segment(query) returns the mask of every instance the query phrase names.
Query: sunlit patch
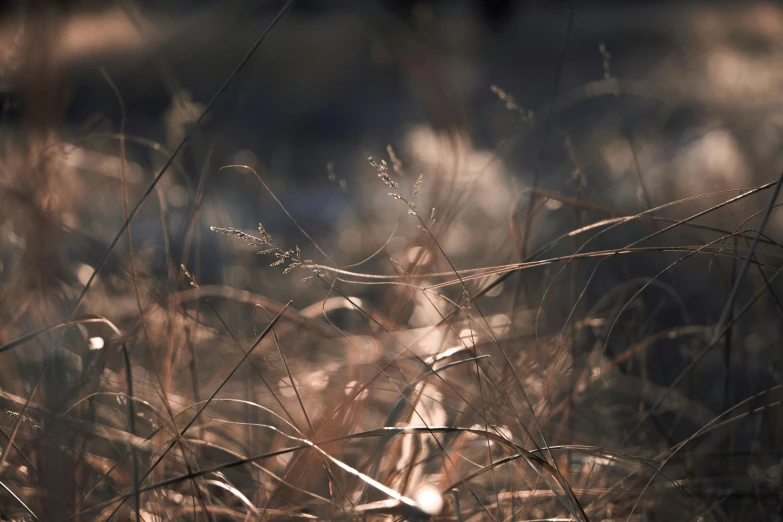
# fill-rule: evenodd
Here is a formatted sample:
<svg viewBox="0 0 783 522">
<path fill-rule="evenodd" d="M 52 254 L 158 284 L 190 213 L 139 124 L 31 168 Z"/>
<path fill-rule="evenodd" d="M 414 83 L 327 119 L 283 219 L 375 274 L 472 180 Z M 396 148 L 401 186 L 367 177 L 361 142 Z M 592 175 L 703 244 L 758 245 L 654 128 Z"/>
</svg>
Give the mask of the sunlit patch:
<svg viewBox="0 0 783 522">
<path fill-rule="evenodd" d="M 511 430 L 508 426 L 502 425 L 496 427 L 496 432 L 504 438 L 510 441 L 512 440 L 512 434 Z"/>
<path fill-rule="evenodd" d="M 448 175 L 448 183 L 455 183 L 463 189 L 470 192 L 470 201 L 478 207 L 491 218 L 504 219 L 513 196 L 505 166 L 497 157 L 494 151 L 475 149 L 468 136 L 439 133 L 427 126 L 415 126 L 407 133 L 405 139 L 405 149 L 414 159 L 414 164 L 420 164 L 424 174 L 424 188 L 432 186 L 430 175 L 442 177 Z"/>
<path fill-rule="evenodd" d="M 355 393 L 360 388 L 360 384 L 357 380 L 353 380 L 346 385 L 345 390 L 345 395 L 349 396 Z M 369 389 L 365 388 L 356 396 L 355 400 L 364 400 L 369 394 Z"/>
<path fill-rule="evenodd" d="M 430 254 L 428 250 L 418 246 L 414 246 L 407 251 L 406 257 L 408 262 L 413 263 L 418 263 L 423 265 L 428 264 L 431 258 Z"/>
<path fill-rule="evenodd" d="M 163 519 L 159 516 L 152 513 L 143 509 L 139 511 L 139 515 L 141 519 L 149 522 L 162 522 Z"/>
<path fill-rule="evenodd" d="M 424 485 L 417 490 L 412 498 L 416 501 L 423 511 L 432 516 L 439 514 L 443 507 L 444 503 L 443 498 L 439 490 L 432 486 L 428 485 Z"/>
<path fill-rule="evenodd" d="M 464 329 L 459 332 L 459 338 L 461 342 L 465 344 L 469 348 L 475 345 L 476 339 L 476 332 L 470 329 Z"/>
<path fill-rule="evenodd" d="M 325 370 L 319 370 L 312 373 L 309 378 L 309 389 L 313 391 L 322 391 L 327 385 L 329 381 L 329 373 Z"/>
<path fill-rule="evenodd" d="M 346 308 L 347 309 L 352 310 L 360 308 L 367 306 L 360 298 L 353 296 L 348 296 L 347 298 L 343 298 L 338 300 L 334 306 L 329 308 L 330 309 Z"/>
<path fill-rule="evenodd" d="M 749 176 L 749 169 L 743 152 L 736 138 L 728 130 L 717 130 L 707 134 L 703 137 L 689 146 L 678 159 L 679 174 L 675 180 L 680 193 L 684 196 L 735 187 L 747 186 Z"/>
<path fill-rule="evenodd" d="M 151 42 L 159 36 L 159 31 L 145 29 L 143 37 L 125 13 L 117 8 L 96 14 L 72 16 L 60 32 L 60 38 L 57 43 L 58 57 L 62 59 L 82 59 L 86 56 L 101 51 L 128 52 L 139 51 L 153 44 Z"/>
<path fill-rule="evenodd" d="M 493 332 L 497 328 L 503 329 L 511 326 L 511 319 L 508 314 L 495 314 L 487 318 L 487 323 L 493 328 Z"/>
<path fill-rule="evenodd" d="M 103 348 L 104 348 L 104 339 L 101 337 L 90 337 L 88 343 L 89 341 L 89 346 L 90 350 L 99 350 Z"/>
<path fill-rule="evenodd" d="M 86 170 L 117 179 L 121 179 L 123 172 L 123 164 L 121 158 L 117 156 L 86 149 L 72 145 L 65 145 L 62 150 L 62 159 L 63 165 Z M 144 177 L 144 170 L 138 163 L 131 161 L 126 158 L 124 165 L 124 173 L 127 184 L 135 184 L 141 182 Z"/>
<path fill-rule="evenodd" d="M 713 51 L 709 56 L 707 60 L 707 68 L 709 77 L 720 86 L 726 89 L 737 88 L 742 80 L 743 66 L 743 59 L 738 53 L 725 47 L 721 47 Z"/>
<path fill-rule="evenodd" d="M 17 246 L 21 248 L 25 248 L 26 244 L 25 240 L 14 232 L 9 230 L 6 233 L 3 239 L 8 242 L 8 244 Z"/>
<path fill-rule="evenodd" d="M 76 229 L 79 225 L 78 218 L 72 213 L 66 212 L 62 214 L 62 219 L 63 225 L 69 228 Z"/>
<path fill-rule="evenodd" d="M 550 211 L 558 210 L 558 209 L 562 208 L 563 204 L 562 202 L 554 199 L 547 199 L 545 203 L 545 208 Z"/>
<path fill-rule="evenodd" d="M 771 56 L 763 52 L 752 52 L 739 50 L 732 46 L 726 45 L 717 45 L 706 59 L 706 81 L 703 86 L 705 97 L 715 97 L 717 102 L 731 104 L 763 103 L 767 101 L 772 101 L 778 92 L 780 83 L 783 76 L 779 56 Z M 762 46 L 767 41 L 761 40 Z"/>
<path fill-rule="evenodd" d="M 165 490 L 164 494 L 173 502 L 176 504 L 180 504 L 183 500 L 185 496 L 175 491 L 169 490 Z"/>
<path fill-rule="evenodd" d="M 91 266 L 81 263 L 76 271 L 77 278 L 82 285 L 86 285 L 90 278 L 94 270 Z"/>
</svg>

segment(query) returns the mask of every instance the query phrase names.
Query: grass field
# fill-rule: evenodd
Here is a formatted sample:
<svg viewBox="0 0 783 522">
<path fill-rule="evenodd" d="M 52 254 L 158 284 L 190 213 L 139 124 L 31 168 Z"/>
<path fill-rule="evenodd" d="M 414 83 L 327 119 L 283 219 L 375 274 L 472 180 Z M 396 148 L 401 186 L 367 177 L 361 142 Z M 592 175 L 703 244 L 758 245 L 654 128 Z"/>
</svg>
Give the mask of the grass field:
<svg viewBox="0 0 783 522">
<path fill-rule="evenodd" d="M 468 3 L 418 3 L 403 17 L 381 7 L 299 9 L 290 0 L 247 15 L 253 37 L 239 23 L 243 10 L 201 10 L 172 26 L 132 2 L 85 14 L 43 2 L 7 19 L 0 36 L 9 50 L 2 62 L 6 89 L 0 131 L 0 520 L 211 520 L 690 521 L 779 520 L 783 511 L 783 391 L 780 191 L 783 166 L 783 10 L 770 4 L 666 4 L 628 8 L 596 3 L 518 7 L 504 30 L 488 25 Z M 183 58 L 190 41 L 199 44 L 196 58 Z M 524 38 L 542 40 L 542 51 L 533 51 Z M 126 60 L 113 65 L 101 53 Z"/>
</svg>

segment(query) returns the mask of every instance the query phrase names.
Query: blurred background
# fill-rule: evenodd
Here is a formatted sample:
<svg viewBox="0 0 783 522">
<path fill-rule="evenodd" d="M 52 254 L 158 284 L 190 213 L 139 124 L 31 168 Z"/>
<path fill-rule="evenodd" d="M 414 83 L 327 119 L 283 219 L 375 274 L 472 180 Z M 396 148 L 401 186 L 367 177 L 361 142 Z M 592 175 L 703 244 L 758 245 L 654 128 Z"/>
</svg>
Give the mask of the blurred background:
<svg viewBox="0 0 783 522">
<path fill-rule="evenodd" d="M 777 98 L 781 75 L 777 45 L 783 21 L 773 3 L 603 2 L 326 2 L 296 1 L 285 19 L 285 30 L 275 30 L 212 111 L 163 182 L 172 222 L 180 222 L 203 169 L 210 172 L 205 199 L 221 216 L 214 224 L 248 227 L 259 221 L 287 233 L 295 228 L 275 206 L 266 205 L 258 182 L 247 172 L 216 169 L 236 162 L 254 167 L 305 226 L 316 236 L 348 230 L 353 207 L 369 211 L 383 192 L 364 193 L 365 182 L 375 189 L 366 156 L 381 156 L 391 144 L 405 162 L 417 162 L 437 171 L 453 152 L 436 150 L 460 139 L 465 173 L 496 176 L 496 192 L 483 195 L 490 220 L 505 219 L 511 198 L 532 185 L 574 196 L 573 169 L 580 170 L 579 191 L 587 200 L 597 196 L 610 208 L 629 211 L 708 191 L 734 188 L 772 179 L 779 164 Z M 68 145 L 69 168 L 94 170 L 96 190 L 119 191 L 116 135 L 122 123 L 127 134 L 149 141 L 126 143 L 131 204 L 178 141 L 279 8 L 267 2 L 60 2 L 40 1 L 3 4 L 2 119 L 6 134 L 32 126 L 51 126 Z M 159 218 L 139 216 L 138 245 L 159 243 Z M 347 240 L 333 254 L 346 261 L 371 251 L 371 245 Z M 508 93 L 523 113 L 536 114 L 531 128 L 492 91 L 493 85 Z M 115 233 L 117 216 L 102 214 L 98 223 L 103 239 Z M 206 263 L 218 273 L 225 262 L 214 248 L 203 249 Z M 119 214 L 120 207 L 96 196 L 91 204 L 106 203 Z M 40 54 L 35 61 L 23 58 L 32 52 Z M 183 238 L 172 236 L 174 250 Z"/>
<path fill-rule="evenodd" d="M 139 393 L 161 408 L 167 393 L 183 406 L 207 397 L 231 368 L 222 350 L 238 338 L 246 346 L 270 314 L 291 298 L 308 335 L 289 329 L 280 335 L 298 371 L 305 402 L 329 421 L 326 390 L 365 382 L 403 353 L 385 336 L 394 331 L 409 340 L 440 321 L 454 303 L 463 305 L 464 324 L 413 350 L 420 358 L 433 357 L 452 342 L 469 350 L 488 342 L 493 362 L 530 370 L 533 401 L 548 434 L 564 444 L 594 444 L 619 450 L 630 444 L 651 460 L 736 404 L 781 384 L 781 305 L 775 291 L 782 217 L 774 211 L 734 305 L 726 302 L 770 196 L 765 190 L 685 225 L 667 226 L 775 179 L 783 167 L 783 7 L 766 2 L 472 1 L 295 1 L 197 128 L 192 125 L 281 7 L 282 2 L 182 0 L 31 0 L 3 3 L 0 14 L 0 342 L 4 345 L 78 314 L 100 315 L 117 330 L 84 324 L 61 337 L 49 332 L 18 348 L 0 350 L 7 363 L 2 379 L 7 450 L 28 396 L 34 396 L 39 416 L 62 412 L 88 393 L 125 384 L 120 356 L 101 361 L 102 379 L 88 372 L 97 354 L 125 339 L 151 349 L 132 353 Z M 635 512 L 619 500 L 590 513 L 599 519 L 636 515 L 646 520 L 778 520 L 781 503 L 781 416 L 771 411 L 717 436 L 707 456 L 695 453 L 676 465 L 687 494 L 670 485 L 657 495 L 677 495 L 678 503 L 650 505 Z M 89 472 L 66 493 L 42 495 L 78 467 L 30 427 L 20 432 L 41 461 L 59 460 L 51 479 L 26 480 L 14 458 L 0 477 L 35 499 L 44 513 L 79 512 L 76 490 L 89 490 Z M 297 248 L 340 288 L 339 293 L 303 267 L 286 276 L 257 245 L 209 229 L 229 227 L 255 235 L 259 222 L 283 250 Z M 561 237 L 539 260 L 634 246 L 645 252 L 547 263 L 509 278 L 472 303 L 472 297 L 506 269 Z M 369 393 L 364 420 L 345 421 L 332 434 L 385 425 L 397 395 L 387 388 Z M 283 359 L 271 344 L 259 364 L 282 397 L 295 402 Z M 602 220 L 629 216 L 674 202 L 648 216 L 592 237 L 597 230 L 560 237 Z M 464 427 L 487 420 L 441 408 L 429 404 L 431 418 Z M 392 198 L 369 159 L 385 160 L 406 201 Z M 144 204 L 102 267 L 98 264 L 131 211 L 144 195 Z M 272 404 L 275 394 L 240 383 L 228 391 Z M 718 345 L 710 344 L 710 331 L 727 308 L 732 326 Z M 600 464 L 568 457 L 563 469 L 587 478 Z M 190 130 L 191 136 L 148 198 L 144 192 Z M 93 407 L 91 420 L 124 428 L 124 420 Z M 74 442 L 83 436 L 50 419 L 51 430 Z M 488 336 L 473 340 L 473 322 L 486 316 Z M 633 429 L 651 405 L 659 409 L 642 430 Z M 101 270 L 75 310 L 74 305 L 96 267 Z M 244 450 L 258 449 L 258 440 L 243 431 Z M 394 377 L 413 383 L 416 365 Z M 8 496 L 7 517 L 23 510 Z M 443 291 L 437 303 L 418 287 Z M 374 314 L 375 322 L 356 312 L 356 302 Z M 482 400 L 480 379 L 467 396 Z M 740 309 L 761 291 L 749 313 Z"/>
</svg>

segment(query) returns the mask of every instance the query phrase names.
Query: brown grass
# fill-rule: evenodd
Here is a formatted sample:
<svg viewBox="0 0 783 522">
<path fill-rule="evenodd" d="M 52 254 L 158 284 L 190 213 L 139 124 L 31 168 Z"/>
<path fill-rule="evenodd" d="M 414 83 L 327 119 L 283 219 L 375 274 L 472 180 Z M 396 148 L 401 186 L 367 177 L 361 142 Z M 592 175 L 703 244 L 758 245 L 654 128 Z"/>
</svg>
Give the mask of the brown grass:
<svg viewBox="0 0 783 522">
<path fill-rule="evenodd" d="M 173 124 L 180 141 L 170 149 L 126 135 L 124 99 L 109 75 L 103 72 L 123 111 L 118 134 L 68 144 L 58 91 L 40 87 L 40 78 L 56 83 L 58 71 L 32 39 L 56 36 L 57 13 L 39 18 L 26 35 L 21 89 L 30 107 L 19 128 L 3 128 L 0 201 L 0 520 L 455 520 L 774 520 L 781 508 L 781 387 L 779 370 L 781 249 L 775 211 L 782 179 L 689 194 L 654 186 L 622 109 L 621 97 L 669 87 L 617 80 L 607 45 L 597 52 L 605 79 L 559 95 L 557 74 L 551 100 L 537 111 L 524 108 L 507 88 L 490 88 L 517 122 L 512 133 L 488 156 L 477 151 L 460 128 L 441 133 L 420 130 L 413 147 L 392 147 L 353 173 L 339 173 L 331 162 L 327 174 L 345 196 L 345 228 L 316 234 L 274 189 L 267 172 L 249 165 L 210 166 L 211 148 L 181 211 L 172 212 L 169 199 L 192 165 L 177 160 L 275 24 L 290 7 L 288 2 L 197 117 Z M 211 172 L 252 175 L 262 199 L 259 221 L 279 211 L 293 234 L 264 223 L 251 233 L 228 219 L 230 203 L 210 198 Z M 512 188 L 501 168 L 513 144 L 558 132 L 566 183 L 553 190 L 541 154 L 527 189 Z M 556 116 L 588 98 L 613 96 L 620 136 L 574 136 L 557 128 Z M 629 183 L 639 185 L 635 204 L 603 197 L 616 185 L 597 175 L 589 146 L 623 138 L 630 149 Z M 98 151 L 118 170 L 113 178 L 76 159 Z M 134 162 L 136 148 L 165 157 L 152 172 Z M 227 253 L 226 267 L 204 267 L 205 259 Z M 155 223 L 160 235 L 147 239 L 140 223 Z"/>
</svg>

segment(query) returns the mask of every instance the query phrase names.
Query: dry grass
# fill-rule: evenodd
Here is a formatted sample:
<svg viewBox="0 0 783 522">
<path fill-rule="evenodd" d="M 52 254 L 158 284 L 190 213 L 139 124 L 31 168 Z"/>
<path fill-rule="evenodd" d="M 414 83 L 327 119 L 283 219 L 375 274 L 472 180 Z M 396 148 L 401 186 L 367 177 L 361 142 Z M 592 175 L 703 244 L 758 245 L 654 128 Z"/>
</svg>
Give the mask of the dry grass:
<svg viewBox="0 0 783 522">
<path fill-rule="evenodd" d="M 171 148 L 126 134 L 123 96 L 104 71 L 124 114 L 116 133 L 71 140 L 56 116 L 56 100 L 31 79 L 55 75 L 40 50 L 27 49 L 24 96 L 51 101 L 25 114 L 20 127 L 2 128 L 0 180 L 0 520 L 455 520 L 776 520 L 781 509 L 783 389 L 779 374 L 781 249 L 776 211 L 780 179 L 761 183 L 733 156 L 709 163 L 727 140 L 682 146 L 670 163 L 649 166 L 659 136 L 652 131 L 634 140 L 621 97 L 649 94 L 686 107 L 694 100 L 661 83 L 617 80 L 607 45 L 595 51 L 605 79 L 560 94 L 556 77 L 551 101 L 536 111 L 525 108 L 505 86 L 490 91 L 517 123 L 495 151 L 478 151 L 460 128 L 442 134 L 421 126 L 410 131 L 409 142 L 344 173 L 330 163 L 325 176 L 345 194 L 343 217 L 328 234 L 312 233 L 276 193 L 268 173 L 251 165 L 200 166 L 181 160 L 207 113 L 234 83 L 290 1 L 208 103 L 171 113 Z M 262 224 L 252 232 L 231 221 L 230 203 L 210 197 L 214 173 L 240 173 L 255 181 L 262 198 L 257 220 L 283 215 L 291 233 Z M 538 136 L 558 136 L 563 162 L 550 176 L 544 152 L 534 164 L 531 185 L 521 190 L 504 165 L 512 146 Z M 586 100 L 609 95 L 617 128 L 573 135 L 558 128 L 554 117 Z M 679 178 L 684 171 L 703 169 L 714 185 Z M 54 17 L 40 20 L 39 32 L 57 21 Z M 660 126 L 671 106 L 662 104 Z M 158 169 L 144 167 L 145 153 Z"/>
</svg>

